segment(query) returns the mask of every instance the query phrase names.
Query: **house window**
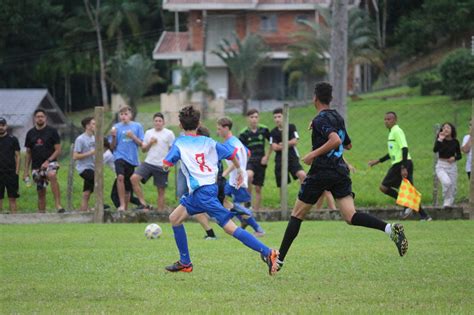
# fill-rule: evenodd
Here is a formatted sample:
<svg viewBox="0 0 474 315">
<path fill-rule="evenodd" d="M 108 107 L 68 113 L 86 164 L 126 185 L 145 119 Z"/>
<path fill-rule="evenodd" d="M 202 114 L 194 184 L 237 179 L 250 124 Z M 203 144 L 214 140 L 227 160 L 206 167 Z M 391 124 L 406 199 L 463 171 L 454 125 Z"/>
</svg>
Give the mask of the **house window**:
<svg viewBox="0 0 474 315">
<path fill-rule="evenodd" d="M 300 14 L 295 17 L 295 23 L 298 24 L 304 21 L 308 21 L 309 20 L 309 16 L 305 14 Z"/>
<path fill-rule="evenodd" d="M 260 18 L 260 27 L 261 31 L 266 32 L 276 32 L 277 30 L 277 15 L 275 14 L 265 14 L 267 15 L 262 15 Z"/>
</svg>

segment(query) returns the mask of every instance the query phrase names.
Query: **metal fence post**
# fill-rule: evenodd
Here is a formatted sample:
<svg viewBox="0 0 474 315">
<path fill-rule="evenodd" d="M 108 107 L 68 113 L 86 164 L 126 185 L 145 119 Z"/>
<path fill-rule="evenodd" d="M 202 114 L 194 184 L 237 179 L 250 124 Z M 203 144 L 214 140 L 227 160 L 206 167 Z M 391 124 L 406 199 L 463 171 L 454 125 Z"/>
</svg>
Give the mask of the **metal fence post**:
<svg viewBox="0 0 474 315">
<path fill-rule="evenodd" d="M 281 178 L 280 199 L 280 204 L 282 215 L 282 219 L 288 219 L 289 215 L 288 206 L 288 154 L 289 122 L 289 107 L 287 103 L 285 103 L 283 109 L 283 119 L 282 142 L 283 146 L 281 156 Z"/>
<path fill-rule="evenodd" d="M 94 223 L 102 223 L 104 215 L 104 198 L 103 194 L 104 182 L 104 165 L 103 161 L 104 141 L 104 129 L 103 131 L 104 123 L 104 107 L 100 106 L 101 107 L 95 107 L 95 113 L 94 118 L 96 123 L 95 138 L 95 159 L 94 190 L 96 197 L 95 204 Z"/>
<path fill-rule="evenodd" d="M 436 166 L 438 159 L 438 155 L 437 153 L 433 153 L 433 185 L 432 202 L 434 207 L 438 207 L 438 201 L 439 181 L 436 174 Z M 433 126 L 434 134 L 434 139 L 436 139 L 436 137 L 440 129 L 440 124 L 436 124 Z"/>
<path fill-rule="evenodd" d="M 74 174 L 75 160 L 73 159 L 74 147 L 74 142 L 72 141 L 70 146 L 69 159 L 68 179 L 67 180 L 67 210 L 69 211 L 73 210 L 73 192 Z"/>
</svg>

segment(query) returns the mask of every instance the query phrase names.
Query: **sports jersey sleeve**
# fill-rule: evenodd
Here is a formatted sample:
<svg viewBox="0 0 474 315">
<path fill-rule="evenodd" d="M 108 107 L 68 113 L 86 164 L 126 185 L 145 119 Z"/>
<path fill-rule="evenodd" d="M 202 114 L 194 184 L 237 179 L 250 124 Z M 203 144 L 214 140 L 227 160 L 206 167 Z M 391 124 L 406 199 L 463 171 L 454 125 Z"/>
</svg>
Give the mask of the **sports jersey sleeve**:
<svg viewBox="0 0 474 315">
<path fill-rule="evenodd" d="M 53 143 L 54 145 L 59 144 L 60 144 L 60 137 L 58 131 L 55 129 L 53 129 L 52 136 Z"/>
<path fill-rule="evenodd" d="M 294 138 L 299 139 L 299 136 L 295 125 L 294 124 L 290 124 L 289 127 L 289 140 L 296 139 Z"/>
<path fill-rule="evenodd" d="M 141 124 L 137 123 L 136 137 L 137 136 L 142 142 L 144 139 L 144 133 L 143 126 Z"/>
<path fill-rule="evenodd" d="M 239 140 L 246 146 L 248 145 L 247 140 L 248 137 L 246 137 L 246 130 L 245 130 L 239 134 Z"/>
<path fill-rule="evenodd" d="M 178 146 L 177 146 L 175 142 L 171 147 L 170 151 L 168 153 L 164 159 L 163 162 L 163 164 L 170 167 L 172 166 L 181 158 L 180 153 Z"/>
<path fill-rule="evenodd" d="M 268 128 L 264 128 L 263 134 L 265 138 L 269 141 L 271 137 L 271 136 L 270 132 Z"/>
<path fill-rule="evenodd" d="M 171 148 L 171 146 L 175 140 L 175 136 L 173 132 L 171 131 L 170 130 L 168 139 L 169 141 L 169 145 Z"/>
<path fill-rule="evenodd" d="M 319 116 L 314 120 L 313 121 L 313 129 L 327 138 L 329 138 L 329 135 L 334 132 L 337 133 L 337 129 L 330 122 L 328 118 Z"/>
<path fill-rule="evenodd" d="M 395 134 L 394 136 L 395 140 L 399 146 L 401 148 L 408 147 L 408 146 L 405 135 L 403 131 L 404 130 L 399 129 Z"/>
<path fill-rule="evenodd" d="M 345 137 L 343 143 L 344 146 L 350 145 L 351 144 L 351 140 L 349 136 L 349 135 L 345 129 Z"/>
<path fill-rule="evenodd" d="M 239 149 L 228 144 L 226 144 L 216 143 L 216 149 L 218 156 L 218 160 L 226 159 L 228 160 L 232 160 L 236 155 Z"/>
</svg>

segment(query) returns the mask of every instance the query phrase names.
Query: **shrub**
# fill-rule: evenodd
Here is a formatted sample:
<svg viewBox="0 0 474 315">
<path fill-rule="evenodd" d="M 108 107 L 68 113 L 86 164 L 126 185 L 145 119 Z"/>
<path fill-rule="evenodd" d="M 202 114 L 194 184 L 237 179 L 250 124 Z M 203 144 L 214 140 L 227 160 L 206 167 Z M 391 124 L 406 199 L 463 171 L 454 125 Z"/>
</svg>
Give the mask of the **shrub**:
<svg viewBox="0 0 474 315">
<path fill-rule="evenodd" d="M 440 71 L 442 83 L 444 91 L 454 99 L 466 99 L 474 97 L 474 58 L 468 49 L 458 49 L 445 58 L 440 66 Z"/>
<path fill-rule="evenodd" d="M 435 91 L 444 89 L 443 88 L 443 87 L 440 75 L 438 71 L 436 70 L 431 70 L 433 71 L 426 72 L 420 75 L 419 74 L 418 80 L 419 82 L 421 95 L 429 95 L 433 93 Z"/>
</svg>

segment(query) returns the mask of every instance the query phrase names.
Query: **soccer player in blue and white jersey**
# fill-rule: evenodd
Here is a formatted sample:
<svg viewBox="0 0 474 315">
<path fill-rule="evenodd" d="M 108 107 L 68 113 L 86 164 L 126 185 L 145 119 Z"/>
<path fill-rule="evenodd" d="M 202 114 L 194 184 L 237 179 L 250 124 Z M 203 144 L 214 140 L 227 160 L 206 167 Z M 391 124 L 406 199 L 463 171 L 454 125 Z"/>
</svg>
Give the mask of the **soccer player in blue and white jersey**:
<svg viewBox="0 0 474 315">
<path fill-rule="evenodd" d="M 237 181 L 239 170 L 234 168 L 234 165 L 229 161 L 227 161 L 228 168 L 223 173 L 223 177 L 229 175 L 229 179 L 225 186 L 224 192 L 227 197 L 232 197 L 233 201 L 233 207 L 242 213 L 246 213 L 248 215 L 236 216 L 240 219 L 244 219 L 255 231 L 255 236 L 260 237 L 264 235 L 264 231 L 252 215 L 252 213 L 249 209 L 245 208 L 243 204 L 251 201 L 251 196 L 247 189 L 248 187 L 248 176 L 246 170 L 248 159 L 250 155 L 249 149 L 245 147 L 239 139 L 233 135 L 231 130 L 233 124 L 230 118 L 225 117 L 217 120 L 217 131 L 218 135 L 225 140 L 224 144 L 238 149 L 237 154 L 238 159 L 243 172 L 243 182 L 239 188 Z M 223 204 L 228 208 L 232 208 L 232 206 L 226 199 Z"/>
<path fill-rule="evenodd" d="M 179 112 L 180 127 L 185 130 L 185 135 L 177 138 L 163 162 L 166 169 L 173 165 L 181 159 L 183 172 L 186 178 L 189 192 L 180 199 L 180 204 L 169 216 L 173 229 L 176 243 L 181 258 L 172 265 L 165 267 L 169 272 L 191 272 L 193 268 L 188 249 L 187 237 L 183 223 L 189 216 L 201 213 L 206 213 L 215 219 L 225 232 L 239 240 L 245 245 L 259 253 L 266 258 L 269 274 L 275 273 L 277 268 L 276 259 L 278 255 L 278 251 L 268 247 L 251 234 L 236 225 L 231 219 L 232 213 L 221 205 L 217 197 L 216 175 L 218 170 L 217 162 L 222 159 L 231 159 L 238 173 L 237 184 L 241 185 L 243 172 L 236 156 L 237 149 L 218 143 L 210 138 L 196 135 L 196 130 L 199 126 L 200 112 L 191 106 L 187 106 Z"/>
</svg>

